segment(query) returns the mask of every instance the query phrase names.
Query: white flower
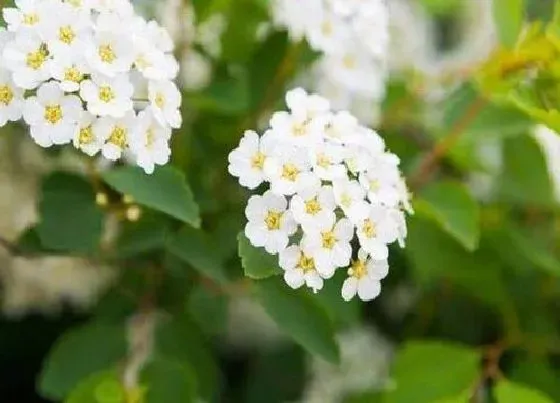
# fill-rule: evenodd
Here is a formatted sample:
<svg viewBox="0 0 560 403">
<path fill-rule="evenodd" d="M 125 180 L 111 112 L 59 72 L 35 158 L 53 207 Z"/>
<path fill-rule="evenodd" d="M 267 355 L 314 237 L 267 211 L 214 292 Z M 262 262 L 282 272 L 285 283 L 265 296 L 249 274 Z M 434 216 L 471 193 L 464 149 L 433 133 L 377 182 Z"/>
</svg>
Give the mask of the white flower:
<svg viewBox="0 0 560 403">
<path fill-rule="evenodd" d="M 324 133 L 329 140 L 340 143 L 345 141 L 359 130 L 359 121 L 347 111 L 340 111 L 329 116 Z"/>
<path fill-rule="evenodd" d="M 50 58 L 47 49 L 41 39 L 36 35 L 32 35 L 22 34 L 15 37 L 14 41 L 7 44 L 3 52 L 4 65 L 13 72 L 13 80 L 16 85 L 24 89 L 35 89 L 41 82 L 50 78 Z"/>
<path fill-rule="evenodd" d="M 334 219 L 323 223 L 322 227 L 314 230 L 306 232 L 302 244 L 304 250 L 309 251 L 314 260 L 318 272 L 325 278 L 330 278 L 334 273 L 337 268 L 347 266 L 350 261 L 352 250 L 350 243 L 354 235 L 354 227 L 348 219 L 344 218 L 335 223 Z"/>
<path fill-rule="evenodd" d="M 317 272 L 313 258 L 305 253 L 298 245 L 292 245 L 280 252 L 279 257 L 279 264 L 282 269 L 284 269 L 284 280 L 291 288 L 296 289 L 305 284 L 315 292 L 320 291 L 323 287 L 323 279 L 319 273 Z"/>
<path fill-rule="evenodd" d="M 397 216 L 391 213 L 394 210 L 381 206 L 371 205 L 366 218 L 357 224 L 357 233 L 361 247 L 375 259 L 380 260 L 387 259 L 389 253 L 387 245 L 393 242 L 399 238 L 399 223 L 397 220 Z"/>
<path fill-rule="evenodd" d="M 13 32 L 20 31 L 25 31 L 26 33 L 38 32 L 40 26 L 52 15 L 53 9 L 53 3 L 40 0 L 15 0 L 16 8 L 5 8 L 2 10 L 4 19 L 7 24 L 8 30 Z"/>
<path fill-rule="evenodd" d="M 80 117 L 83 111 L 80 99 L 76 96 L 65 94 L 54 81 L 42 85 L 37 91 L 37 96 L 27 98 L 23 113 L 25 121 L 31 126 L 31 135 L 37 144 L 43 147 L 48 147 L 54 144 L 67 144 L 73 140 L 77 126 L 76 124 Z"/>
<path fill-rule="evenodd" d="M 90 156 L 96 155 L 101 149 L 104 143 L 104 140 L 98 131 L 93 130 L 95 129 L 96 116 L 84 111 L 78 123 L 78 126 L 73 141 L 74 146 Z"/>
<path fill-rule="evenodd" d="M 85 46 L 90 43 L 91 28 L 90 13 L 82 9 L 79 9 L 67 4 L 57 3 L 53 3 L 58 5 L 51 11 L 54 18 L 50 16 L 46 18 L 41 27 L 41 35 L 43 39 L 47 44 L 49 51 L 54 54 L 61 52 L 72 52 L 77 55 L 82 53 Z"/>
<path fill-rule="evenodd" d="M 314 149 L 310 151 L 311 162 L 313 166 L 313 173 L 323 180 L 333 181 L 347 178 L 347 169 L 343 162 L 345 154 L 345 148 L 339 144 L 325 143 L 317 145 Z"/>
<path fill-rule="evenodd" d="M 139 113 L 137 120 L 137 124 L 129 143 L 130 148 L 136 157 L 138 166 L 142 167 L 146 173 L 150 174 L 154 172 L 155 165 L 165 165 L 169 160 L 171 154 L 171 150 L 169 146 L 169 141 L 171 137 L 171 129 L 167 126 L 162 126 L 154 116 L 153 111 L 149 108 Z"/>
<path fill-rule="evenodd" d="M 260 138 L 256 132 L 247 130 L 240 142 L 238 147 L 231 152 L 228 157 L 229 164 L 228 169 L 231 175 L 239 178 L 239 182 L 242 186 L 253 189 L 259 186 L 266 178 L 264 171 L 264 165 L 266 160 L 274 151 L 275 142 L 271 133 L 267 132 Z"/>
<path fill-rule="evenodd" d="M 11 78 L 11 74 L 7 71 L 0 69 L 0 126 L 4 126 L 9 121 L 17 121 L 22 117 L 23 101 L 24 90 L 15 86 Z"/>
<path fill-rule="evenodd" d="M 297 226 L 291 214 L 287 209 L 287 202 L 286 198 L 267 191 L 262 196 L 254 195 L 249 199 L 245 212 L 248 222 L 245 228 L 245 234 L 252 244 L 257 247 L 264 247 L 267 252 L 271 254 L 275 254 L 286 248 L 288 244 L 289 236 L 296 232 Z"/>
<path fill-rule="evenodd" d="M 348 271 L 349 277 L 344 281 L 341 293 L 344 300 L 349 301 L 357 294 L 362 301 L 369 301 L 377 297 L 381 290 L 381 285 L 380 281 L 387 276 L 389 268 L 388 264 L 386 260 L 374 260 L 367 256 L 369 255 L 361 248 L 358 253 L 358 259 L 354 261 Z"/>
<path fill-rule="evenodd" d="M 374 204 L 381 204 L 390 207 L 397 207 L 401 201 L 402 195 L 398 187 L 401 180 L 398 167 L 392 164 L 381 157 L 373 167 L 359 176 L 360 185 L 367 190 L 367 196 L 370 202 Z"/>
<path fill-rule="evenodd" d="M 98 31 L 85 49 L 85 53 L 86 59 L 93 70 L 110 77 L 114 77 L 120 73 L 126 72 L 130 69 L 135 57 L 133 42 L 126 36 L 116 32 Z"/>
<path fill-rule="evenodd" d="M 90 80 L 86 80 L 81 83 L 80 94 L 81 98 L 87 102 L 87 109 L 93 114 L 103 116 L 123 117 L 128 112 L 132 110 L 133 104 L 131 98 L 134 88 L 126 75 L 121 75 L 111 78 L 100 75 L 93 75 Z"/>
<path fill-rule="evenodd" d="M 80 90 L 80 84 L 84 79 L 86 75 L 90 73 L 89 67 L 85 61 L 74 53 L 67 51 L 59 51 L 53 59 L 50 65 L 52 77 L 59 80 L 61 89 L 67 92 L 74 92 Z"/>
<path fill-rule="evenodd" d="M 301 224 L 304 231 L 313 230 L 318 228 L 322 228 L 325 222 L 333 222 L 336 217 L 334 212 L 336 205 L 333 190 L 331 186 L 321 186 L 320 180 L 317 179 L 318 183 L 315 185 L 305 189 L 292 197 L 290 204 L 290 209 L 296 221 Z"/>
<path fill-rule="evenodd" d="M 150 81 L 148 87 L 149 99 L 155 115 L 162 125 L 169 125 L 173 128 L 177 128 L 181 126 L 182 118 L 179 109 L 181 101 L 181 95 L 176 85 L 170 81 Z"/>
<path fill-rule="evenodd" d="M 308 32 L 308 36 L 311 47 L 316 50 L 331 54 L 336 54 L 342 52 L 345 47 L 349 44 L 352 39 L 352 33 L 351 28 L 343 19 L 343 18 L 330 10 L 323 10 L 323 12 L 309 17 L 312 21 Z"/>
<path fill-rule="evenodd" d="M 339 181 L 335 181 L 333 185 L 335 197 L 337 203 L 342 209 L 348 218 L 354 223 L 356 223 L 366 218 L 369 211 L 369 205 L 365 199 L 366 191 L 356 180 L 340 180 Z"/>
<path fill-rule="evenodd" d="M 127 148 L 136 126 L 136 115 L 134 111 L 129 111 L 123 118 L 101 117 L 94 123 L 93 128 L 94 133 L 102 139 L 103 139 L 104 143 L 101 149 L 102 155 L 107 159 L 113 161 L 119 159 Z"/>
<path fill-rule="evenodd" d="M 303 189 L 307 188 L 315 183 L 316 177 L 311 171 L 311 166 L 308 154 L 305 150 L 289 146 L 276 146 L 275 157 L 267 158 L 264 163 L 264 171 L 270 182 L 272 191 L 278 194 L 291 195 Z"/>
</svg>

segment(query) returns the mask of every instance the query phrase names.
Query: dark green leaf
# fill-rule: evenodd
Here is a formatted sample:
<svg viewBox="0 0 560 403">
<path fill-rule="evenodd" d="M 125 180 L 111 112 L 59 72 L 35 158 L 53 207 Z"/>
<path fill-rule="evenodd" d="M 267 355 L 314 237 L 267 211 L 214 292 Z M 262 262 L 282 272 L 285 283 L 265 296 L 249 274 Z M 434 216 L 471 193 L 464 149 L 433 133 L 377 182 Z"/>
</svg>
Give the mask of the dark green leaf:
<svg viewBox="0 0 560 403">
<path fill-rule="evenodd" d="M 143 401 L 146 403 L 189 403 L 197 401 L 196 388 L 196 382 L 193 375 L 188 367 L 172 359 L 167 359 L 157 356 L 150 361 L 142 371 L 141 378 L 142 385 L 146 388 L 145 397 Z"/>
<path fill-rule="evenodd" d="M 553 401 L 543 393 L 537 390 L 529 388 L 525 386 L 514 383 L 504 379 L 497 383 L 494 389 L 494 393 L 497 403 L 553 403 Z"/>
<path fill-rule="evenodd" d="M 113 370 L 95 373 L 82 380 L 65 401 L 65 403 L 126 403 L 126 392 L 119 378 L 118 371 Z"/>
<path fill-rule="evenodd" d="M 188 302 L 188 309 L 191 315 L 198 325 L 202 329 L 209 334 L 219 334 L 225 330 L 227 317 L 228 298 L 222 294 L 214 292 L 201 285 L 197 285 L 191 292 Z"/>
<path fill-rule="evenodd" d="M 509 376 L 512 381 L 543 392 L 552 398 L 552 400 L 556 402 L 560 401 L 560 389 L 558 386 L 558 379 L 560 379 L 560 371 L 552 367 L 546 358 L 534 358 L 528 357 L 514 363 L 512 371 Z"/>
<path fill-rule="evenodd" d="M 126 222 L 122 231 L 119 235 L 116 246 L 117 250 L 117 255 L 121 258 L 129 258 L 137 255 L 164 248 L 169 230 L 168 222 L 165 218 L 158 215 L 144 215 L 139 222 Z"/>
<path fill-rule="evenodd" d="M 249 241 L 243 233 L 239 233 L 238 238 L 239 247 L 238 251 L 244 271 L 245 275 L 253 279 L 264 279 L 278 274 L 282 272 L 281 268 L 278 265 L 278 257 L 269 254 L 262 248 L 258 248 L 251 245 Z"/>
</svg>

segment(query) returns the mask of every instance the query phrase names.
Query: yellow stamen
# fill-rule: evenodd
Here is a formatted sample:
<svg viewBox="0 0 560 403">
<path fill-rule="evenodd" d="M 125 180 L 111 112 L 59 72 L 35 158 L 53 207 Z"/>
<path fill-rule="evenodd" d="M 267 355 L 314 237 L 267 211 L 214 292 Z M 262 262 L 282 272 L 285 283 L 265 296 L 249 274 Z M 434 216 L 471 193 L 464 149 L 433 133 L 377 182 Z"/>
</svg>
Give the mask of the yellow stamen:
<svg viewBox="0 0 560 403">
<path fill-rule="evenodd" d="M 305 254 L 301 253 L 300 256 L 299 260 L 297 264 L 297 267 L 301 268 L 304 273 L 304 274 L 310 272 L 315 271 L 315 266 L 314 259 L 311 257 L 306 256 Z"/>
<path fill-rule="evenodd" d="M 299 169 L 293 164 L 286 164 L 283 166 L 282 177 L 285 179 L 294 182 L 299 174 Z"/>
<path fill-rule="evenodd" d="M 34 52 L 28 53 L 26 57 L 26 65 L 30 68 L 34 70 L 40 69 L 46 60 L 48 55 L 46 49 L 42 46 Z"/>
<path fill-rule="evenodd" d="M 358 260 L 354 261 L 350 270 L 350 274 L 354 277 L 358 279 L 360 279 L 365 276 L 367 275 L 367 268 L 365 262 L 361 260 Z"/>
<path fill-rule="evenodd" d="M 262 170 L 264 166 L 265 158 L 266 158 L 264 154 L 260 152 L 258 152 L 252 157 L 251 162 L 251 166 L 252 168 Z"/>
<path fill-rule="evenodd" d="M 282 213 L 271 210 L 269 211 L 268 211 L 267 215 L 264 220 L 268 230 L 270 231 L 275 230 L 279 230 L 280 228 Z"/>
<path fill-rule="evenodd" d="M 163 109 L 165 105 L 165 99 L 164 95 L 160 92 L 161 93 L 157 93 L 154 102 L 155 104 L 158 108 Z"/>
<path fill-rule="evenodd" d="M 306 213 L 311 215 L 315 215 L 321 211 L 322 209 L 321 205 L 317 199 L 318 198 L 314 198 L 305 202 L 305 209 Z"/>
<path fill-rule="evenodd" d="M 327 168 L 330 166 L 331 162 L 330 159 L 324 154 L 322 153 L 317 155 L 317 164 L 318 166 L 326 169 Z"/>
<path fill-rule="evenodd" d="M 71 44 L 74 40 L 76 36 L 71 26 L 67 25 L 68 26 L 61 27 L 59 30 L 59 40 L 64 43 L 69 44 Z"/>
<path fill-rule="evenodd" d="M 79 132 L 79 136 L 78 141 L 80 145 L 84 145 L 92 143 L 94 139 L 93 133 L 91 124 L 89 126 L 81 128 Z"/>
<path fill-rule="evenodd" d="M 53 125 L 58 123 L 62 118 L 62 110 L 60 105 L 47 105 L 49 106 L 45 106 L 45 108 L 44 117 L 46 121 Z"/>
<path fill-rule="evenodd" d="M 323 232 L 322 235 L 322 247 L 326 249 L 333 249 L 337 241 L 337 239 L 333 231 L 329 231 L 327 232 Z"/>
<path fill-rule="evenodd" d="M 115 98 L 115 94 L 110 86 L 102 86 L 99 88 L 99 92 L 98 96 L 100 100 L 106 103 L 110 102 Z"/>
<path fill-rule="evenodd" d="M 374 223 L 369 219 L 366 219 L 362 227 L 362 231 L 367 238 L 372 238 L 376 236 L 376 227 Z"/>
<path fill-rule="evenodd" d="M 27 14 L 24 14 L 23 17 L 23 24 L 30 26 L 34 25 L 38 23 L 40 19 L 38 14 L 36 13 L 31 13 Z"/>
<path fill-rule="evenodd" d="M 70 81 L 78 83 L 82 81 L 83 77 L 83 74 L 74 66 L 73 66 L 66 69 L 64 75 L 64 80 L 66 81 Z"/>
<path fill-rule="evenodd" d="M 116 56 L 111 45 L 110 44 L 107 44 L 99 46 L 98 51 L 99 56 L 101 60 L 105 63 L 106 63 L 110 64 L 114 62 L 116 58 Z"/>
<path fill-rule="evenodd" d="M 109 137 L 108 142 L 113 144 L 122 149 L 126 148 L 127 142 L 127 130 L 124 128 L 120 126 L 115 126 L 112 131 Z"/>
<path fill-rule="evenodd" d="M 10 104 L 13 99 L 14 95 L 12 90 L 9 86 L 5 85 L 1 85 L 3 86 L 0 86 L 0 103 L 6 106 L 6 105 Z"/>
</svg>

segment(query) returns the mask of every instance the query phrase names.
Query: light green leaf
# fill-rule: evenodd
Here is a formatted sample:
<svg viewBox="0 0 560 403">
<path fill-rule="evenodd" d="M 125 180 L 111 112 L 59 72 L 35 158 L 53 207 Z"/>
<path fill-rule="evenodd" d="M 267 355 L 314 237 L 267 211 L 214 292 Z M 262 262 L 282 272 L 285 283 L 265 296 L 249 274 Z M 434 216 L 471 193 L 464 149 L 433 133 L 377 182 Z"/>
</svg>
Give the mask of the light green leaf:
<svg viewBox="0 0 560 403">
<path fill-rule="evenodd" d="M 166 166 L 157 169 L 151 176 L 146 174 L 138 167 L 123 167 L 108 171 L 103 174 L 103 179 L 116 190 L 133 198 L 136 203 L 164 213 L 191 225 L 196 227 L 200 225 L 199 209 L 195 201 L 191 190 L 181 172 L 170 166 Z"/>
<path fill-rule="evenodd" d="M 147 389 L 143 401 L 146 403 L 189 403 L 197 401 L 196 386 L 196 382 L 194 376 L 189 368 L 174 360 L 156 356 L 155 358 L 150 361 L 142 371 L 141 376 L 142 385 Z"/>
<path fill-rule="evenodd" d="M 526 387 L 527 386 L 520 385 L 504 379 L 497 383 L 494 389 L 494 392 L 497 403 L 553 403 L 553 400 L 548 397 L 543 393 L 537 390 Z"/>
<path fill-rule="evenodd" d="M 126 392 L 119 378 L 117 370 L 110 370 L 93 374 L 82 380 L 65 401 L 65 403 L 126 403 Z"/>
<path fill-rule="evenodd" d="M 545 357 L 540 358 L 534 357 L 527 357 L 514 363 L 511 373 L 509 377 L 512 381 L 541 391 L 549 396 L 556 402 L 560 401 L 560 389 L 558 386 L 558 381 L 560 378 L 560 372 L 557 368 L 553 368 Z"/>
<path fill-rule="evenodd" d="M 36 228 L 42 245 L 46 248 L 58 251 L 87 252 L 92 252 L 97 249 L 103 228 L 103 214 L 95 202 L 95 196 L 90 184 L 80 177 L 75 175 L 63 173 L 54 173 L 45 179 L 42 186 L 42 197 L 39 207 L 39 212 L 41 220 Z"/>
<path fill-rule="evenodd" d="M 493 0 L 493 12 L 496 25 L 501 43 L 506 47 L 513 48 L 516 42 L 523 25 L 525 1 L 523 0 Z"/>
<path fill-rule="evenodd" d="M 433 219 L 447 232 L 456 239 L 467 249 L 472 251 L 477 248 L 480 236 L 480 230 L 479 226 L 480 214 L 479 207 L 465 186 L 456 182 L 440 182 L 427 187 L 422 193 L 415 206 L 419 214 L 425 215 Z"/>
<path fill-rule="evenodd" d="M 238 236 L 238 252 L 241 259 L 242 266 L 244 269 L 245 276 L 254 279 L 263 279 L 282 273 L 281 269 L 278 265 L 278 257 L 269 254 L 262 248 L 253 247 L 242 231 Z"/>
<path fill-rule="evenodd" d="M 278 324 L 279 328 L 310 352 L 318 355 L 330 362 L 335 363 L 339 362 L 339 350 L 335 337 L 333 327 L 325 311 L 303 290 L 296 291 L 291 289 L 278 277 L 264 280 L 255 283 L 257 298 L 273 320 Z"/>
<path fill-rule="evenodd" d="M 38 388 L 43 396 L 53 400 L 61 400 L 81 381 L 88 376 L 113 366 L 121 359 L 125 357 L 127 350 L 124 325 L 95 322 L 91 322 L 70 330 L 61 336 L 57 341 L 44 362 L 40 376 Z"/>
<path fill-rule="evenodd" d="M 476 350 L 462 345 L 440 341 L 409 341 L 398 352 L 395 359 L 392 375 L 395 385 L 394 390 L 387 392 L 383 403 L 432 403 L 436 401 L 456 396 L 465 391 L 476 380 L 478 375 L 480 355 Z"/>
<path fill-rule="evenodd" d="M 205 232 L 189 227 L 183 227 L 177 234 L 170 238 L 167 244 L 167 250 L 183 261 L 187 263 L 202 274 L 220 283 L 227 282 L 227 275 L 219 254 L 215 253 L 215 247 L 213 241 Z"/>
</svg>

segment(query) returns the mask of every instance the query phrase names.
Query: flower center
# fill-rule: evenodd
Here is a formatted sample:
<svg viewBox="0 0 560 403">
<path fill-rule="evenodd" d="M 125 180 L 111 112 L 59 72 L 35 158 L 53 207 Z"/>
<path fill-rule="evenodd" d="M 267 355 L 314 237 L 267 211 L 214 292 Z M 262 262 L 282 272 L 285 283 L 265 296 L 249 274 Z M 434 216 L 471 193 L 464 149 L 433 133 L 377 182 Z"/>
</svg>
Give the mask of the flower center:
<svg viewBox="0 0 560 403">
<path fill-rule="evenodd" d="M 306 256 L 303 252 L 302 254 L 301 252 L 299 260 L 297 264 L 297 267 L 301 268 L 304 273 L 304 274 L 315 271 L 315 266 L 314 259 L 311 257 Z"/>
<path fill-rule="evenodd" d="M 265 218 L 264 221 L 269 231 L 275 230 L 279 230 L 280 228 L 282 213 L 276 211 L 270 210 Z"/>
<path fill-rule="evenodd" d="M 44 117 L 46 121 L 53 125 L 58 123 L 62 118 L 62 110 L 60 105 L 46 105 L 45 108 Z"/>
<path fill-rule="evenodd" d="M 337 239 L 333 231 L 329 231 L 327 232 L 323 232 L 322 235 L 322 247 L 326 249 L 333 249 L 337 241 Z"/>
<path fill-rule="evenodd" d="M 327 36 L 327 37 L 332 35 L 333 31 L 333 26 L 331 22 L 329 21 L 324 21 L 321 25 L 321 31 L 323 34 L 323 35 Z"/>
<path fill-rule="evenodd" d="M 354 261 L 350 270 L 349 269 L 349 274 L 354 277 L 358 279 L 360 279 L 365 276 L 367 275 L 367 268 L 365 262 L 361 260 L 357 260 L 355 261 Z"/>
<path fill-rule="evenodd" d="M 65 2 L 75 7 L 80 7 L 82 5 L 82 1 L 80 0 L 65 0 Z"/>
<path fill-rule="evenodd" d="M 93 134 L 92 127 L 91 125 L 88 126 L 80 129 L 79 136 L 79 144 L 82 145 L 89 144 L 93 142 L 94 138 Z"/>
<path fill-rule="evenodd" d="M 160 92 L 161 93 L 157 93 L 157 94 L 154 101 L 155 104 L 158 108 L 163 109 L 165 105 L 165 99 L 164 95 Z"/>
<path fill-rule="evenodd" d="M 39 21 L 39 15 L 36 13 L 29 13 L 23 15 L 23 24 L 30 26 L 37 24 Z"/>
<path fill-rule="evenodd" d="M 348 69 L 354 69 L 356 66 L 357 65 L 355 57 L 348 55 L 347 55 L 343 57 L 342 62 L 344 67 Z"/>
<path fill-rule="evenodd" d="M 76 36 L 71 26 L 67 25 L 68 26 L 64 26 L 59 29 L 59 40 L 64 43 L 67 44 L 71 44 L 74 40 Z"/>
<path fill-rule="evenodd" d="M 341 195 L 341 205 L 344 207 L 349 208 L 352 204 L 352 197 L 346 192 Z"/>
<path fill-rule="evenodd" d="M 9 86 L 5 85 L 1 85 L 3 86 L 0 86 L 0 103 L 4 105 L 6 105 L 10 104 L 13 99 L 14 95 L 12 90 Z"/>
<path fill-rule="evenodd" d="M 78 83 L 83 79 L 83 74 L 74 66 L 73 66 L 66 69 L 64 75 L 64 80 L 66 81 L 70 81 Z"/>
<path fill-rule="evenodd" d="M 148 61 L 144 55 L 139 55 L 135 61 L 135 66 L 139 69 L 145 69 L 151 66 L 152 64 Z"/>
<path fill-rule="evenodd" d="M 300 172 L 298 168 L 293 164 L 286 164 L 283 166 L 282 177 L 283 178 L 289 181 L 293 182 L 296 180 L 299 173 Z"/>
<path fill-rule="evenodd" d="M 47 53 L 43 46 L 42 46 L 34 52 L 31 52 L 27 54 L 26 59 L 26 65 L 30 68 L 34 70 L 36 70 L 40 69 L 46 60 L 47 58 Z"/>
<path fill-rule="evenodd" d="M 316 197 L 312 199 L 305 202 L 305 209 L 306 213 L 311 215 L 315 215 L 321 211 L 322 210 L 321 205 L 317 199 Z"/>
<path fill-rule="evenodd" d="M 251 166 L 253 169 L 257 169 L 262 170 L 264 165 L 265 159 L 266 158 L 264 154 L 260 152 L 258 152 L 252 157 L 251 162 Z"/>
<path fill-rule="evenodd" d="M 110 44 L 106 44 L 104 45 L 100 45 L 98 49 L 98 53 L 101 60 L 105 63 L 106 63 L 110 64 L 114 62 L 116 58 L 116 56 L 111 45 Z"/>
<path fill-rule="evenodd" d="M 305 135 L 307 131 L 306 128 L 306 123 L 294 123 L 292 127 L 292 132 L 293 136 L 298 137 Z"/>
<path fill-rule="evenodd" d="M 370 191 L 375 192 L 379 190 L 380 186 L 379 180 L 375 179 L 369 182 Z"/>
<path fill-rule="evenodd" d="M 108 140 L 108 142 L 113 144 L 122 149 L 126 148 L 127 140 L 127 133 L 126 129 L 120 126 L 115 126 L 112 131 Z"/>
<path fill-rule="evenodd" d="M 376 227 L 374 223 L 373 223 L 371 219 L 366 219 L 362 227 L 362 231 L 367 238 L 374 238 L 376 235 Z"/>
<path fill-rule="evenodd" d="M 151 147 L 155 142 L 155 132 L 153 128 L 151 127 L 147 130 L 146 135 L 146 145 L 147 147 Z"/>
<path fill-rule="evenodd" d="M 113 91 L 110 86 L 102 86 L 99 88 L 99 92 L 98 96 L 100 100 L 106 103 L 110 102 L 111 101 L 115 98 L 115 95 Z"/>
<path fill-rule="evenodd" d="M 328 168 L 331 163 L 330 159 L 323 153 L 317 155 L 317 165 L 320 167 L 325 169 Z"/>
</svg>

